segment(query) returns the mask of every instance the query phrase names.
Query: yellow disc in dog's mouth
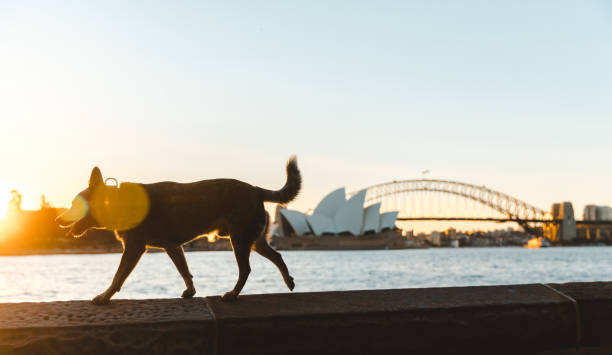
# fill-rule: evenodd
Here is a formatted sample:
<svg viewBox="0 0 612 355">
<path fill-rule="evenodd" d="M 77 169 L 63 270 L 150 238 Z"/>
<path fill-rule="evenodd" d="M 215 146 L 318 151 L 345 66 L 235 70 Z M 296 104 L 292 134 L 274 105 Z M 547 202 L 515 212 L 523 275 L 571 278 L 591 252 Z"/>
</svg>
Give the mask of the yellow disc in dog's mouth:
<svg viewBox="0 0 612 355">
<path fill-rule="evenodd" d="M 145 219 L 149 211 L 150 203 L 148 195 L 146 191 L 140 184 L 132 183 L 122 183 L 119 187 L 107 186 L 100 186 L 93 190 L 90 202 L 90 209 L 93 216 L 101 227 L 112 230 L 117 230 L 121 231 L 135 228 Z"/>
</svg>

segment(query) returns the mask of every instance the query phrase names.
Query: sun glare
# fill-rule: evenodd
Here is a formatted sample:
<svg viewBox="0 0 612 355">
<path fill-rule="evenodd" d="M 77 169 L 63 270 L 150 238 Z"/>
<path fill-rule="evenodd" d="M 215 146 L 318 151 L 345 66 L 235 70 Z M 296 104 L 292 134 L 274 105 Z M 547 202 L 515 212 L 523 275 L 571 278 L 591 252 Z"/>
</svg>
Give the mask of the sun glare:
<svg viewBox="0 0 612 355">
<path fill-rule="evenodd" d="M 6 183 L 2 182 L 0 182 L 0 220 L 4 219 L 8 206 L 8 204 L 11 198 L 11 193 L 10 195 L 11 188 Z"/>
<path fill-rule="evenodd" d="M 10 190 L 7 184 L 0 182 L 0 241 L 2 241 L 6 235 L 10 223 L 6 219 L 6 213 L 8 208 L 8 204 L 11 198 Z"/>
</svg>

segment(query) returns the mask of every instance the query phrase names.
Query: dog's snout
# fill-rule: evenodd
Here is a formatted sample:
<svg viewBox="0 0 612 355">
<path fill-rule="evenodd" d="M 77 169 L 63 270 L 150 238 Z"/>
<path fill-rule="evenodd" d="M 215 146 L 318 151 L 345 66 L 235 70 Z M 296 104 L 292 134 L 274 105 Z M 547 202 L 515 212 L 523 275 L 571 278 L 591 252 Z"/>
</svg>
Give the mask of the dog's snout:
<svg viewBox="0 0 612 355">
<path fill-rule="evenodd" d="M 56 216 L 55 221 L 57 223 L 61 223 L 63 220 L 66 214 L 69 210 L 69 209 L 62 212 Z"/>
</svg>

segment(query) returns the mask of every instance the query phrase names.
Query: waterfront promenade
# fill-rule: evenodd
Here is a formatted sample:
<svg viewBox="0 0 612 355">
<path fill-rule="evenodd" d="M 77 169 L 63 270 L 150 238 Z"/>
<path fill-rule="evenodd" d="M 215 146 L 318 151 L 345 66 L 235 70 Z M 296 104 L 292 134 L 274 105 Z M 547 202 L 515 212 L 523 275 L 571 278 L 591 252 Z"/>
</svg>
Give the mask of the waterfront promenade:
<svg viewBox="0 0 612 355">
<path fill-rule="evenodd" d="M 458 353 L 487 354 L 605 354 L 612 351 L 612 337 L 608 335 L 612 325 L 612 283 L 569 283 L 384 290 L 254 295 L 241 296 L 236 303 L 224 303 L 217 297 L 187 299 L 113 300 L 110 305 L 102 307 L 83 301 L 39 303 L 0 303 L 0 354 L 165 354 L 169 353 L 196 354 L 450 354 Z"/>
</svg>

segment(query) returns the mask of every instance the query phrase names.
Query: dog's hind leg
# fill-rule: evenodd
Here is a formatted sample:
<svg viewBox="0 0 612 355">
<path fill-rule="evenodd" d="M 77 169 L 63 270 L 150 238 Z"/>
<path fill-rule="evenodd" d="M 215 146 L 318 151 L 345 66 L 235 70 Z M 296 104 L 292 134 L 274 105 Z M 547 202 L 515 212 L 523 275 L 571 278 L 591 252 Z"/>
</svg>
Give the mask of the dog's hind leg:
<svg viewBox="0 0 612 355">
<path fill-rule="evenodd" d="M 126 279 L 134 268 L 140 258 L 146 250 L 145 244 L 130 244 L 126 243 L 124 247 L 124 251 L 121 259 L 120 264 L 111 284 L 107 290 L 93 299 L 91 303 L 98 304 L 107 304 L 112 296 L 121 289 L 122 286 Z"/>
<path fill-rule="evenodd" d="M 249 260 L 252 242 L 249 242 L 249 238 L 242 235 L 236 236 L 232 235 L 231 238 L 232 245 L 239 270 L 239 275 L 238 280 L 233 290 L 225 293 L 222 298 L 223 301 L 235 301 L 245 284 L 251 270 Z"/>
<path fill-rule="evenodd" d="M 275 264 L 280 271 L 283 278 L 289 290 L 293 290 L 295 286 L 294 280 L 290 275 L 287 267 L 285 263 L 282 258 L 281 254 L 269 246 L 266 240 L 265 241 L 265 236 L 261 236 L 261 237 L 257 239 L 253 246 L 255 251 Z"/>
<path fill-rule="evenodd" d="M 183 293 L 181 297 L 186 298 L 190 298 L 194 296 L 196 292 L 193 283 L 193 277 L 189 271 L 182 246 L 179 246 L 175 248 L 165 248 L 166 252 L 169 256 L 178 270 L 184 281 L 187 288 Z"/>
</svg>

